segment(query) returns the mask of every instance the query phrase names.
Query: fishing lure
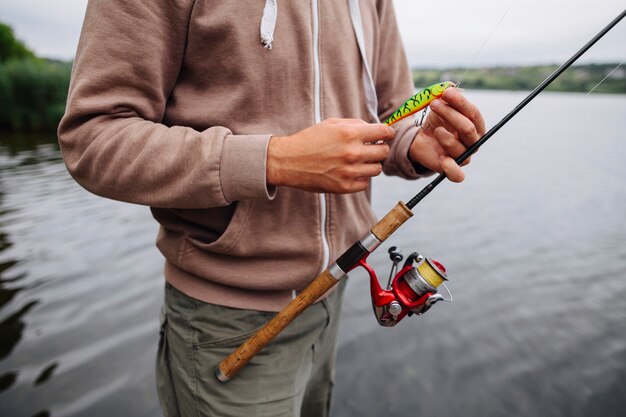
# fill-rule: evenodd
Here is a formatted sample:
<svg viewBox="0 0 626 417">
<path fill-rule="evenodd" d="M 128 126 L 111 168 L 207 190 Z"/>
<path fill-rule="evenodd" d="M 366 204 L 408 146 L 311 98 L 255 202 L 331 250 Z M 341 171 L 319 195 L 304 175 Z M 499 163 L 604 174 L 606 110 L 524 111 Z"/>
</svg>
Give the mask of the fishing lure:
<svg viewBox="0 0 626 417">
<path fill-rule="evenodd" d="M 429 106 L 433 100 L 442 96 L 445 90 L 451 87 L 457 87 L 452 81 L 447 81 L 435 84 L 434 84 L 420 91 L 411 97 L 387 119 L 383 123 L 389 126 L 411 115 L 412 115 Z"/>
</svg>

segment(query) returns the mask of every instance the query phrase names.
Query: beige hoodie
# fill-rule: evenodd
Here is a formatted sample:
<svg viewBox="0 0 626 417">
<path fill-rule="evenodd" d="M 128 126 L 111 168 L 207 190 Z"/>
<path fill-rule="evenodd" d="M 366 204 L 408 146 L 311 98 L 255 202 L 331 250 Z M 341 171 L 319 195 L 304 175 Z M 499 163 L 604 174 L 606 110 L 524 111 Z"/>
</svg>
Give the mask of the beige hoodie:
<svg viewBox="0 0 626 417">
<path fill-rule="evenodd" d="M 330 117 L 349 117 L 373 121 L 366 96 L 369 69 L 377 97 L 377 114 L 383 120 L 414 92 L 390 0 L 359 0 L 360 16 L 349 13 L 356 0 L 281 1 L 277 3 L 272 49 L 265 48 L 258 35 L 265 4 L 261 1 L 153 0 L 149 1 L 91 0 L 88 7 L 74 65 L 66 113 L 59 127 L 59 140 L 68 170 L 81 185 L 95 194 L 127 202 L 151 206 L 154 217 L 161 225 L 157 245 L 166 259 L 165 278 L 182 292 L 203 301 L 235 307 L 276 311 L 373 225 L 375 219 L 369 205 L 369 190 L 349 195 L 323 195 L 285 187 L 267 187 L 265 178 L 267 145 L 271 135 L 289 135 Z M 384 164 L 385 173 L 410 178 L 419 177 L 407 156 L 415 131 L 410 122 L 399 123 L 391 154 Z M 362 46 L 368 63 L 365 67 L 354 30 L 363 32 Z"/>
</svg>

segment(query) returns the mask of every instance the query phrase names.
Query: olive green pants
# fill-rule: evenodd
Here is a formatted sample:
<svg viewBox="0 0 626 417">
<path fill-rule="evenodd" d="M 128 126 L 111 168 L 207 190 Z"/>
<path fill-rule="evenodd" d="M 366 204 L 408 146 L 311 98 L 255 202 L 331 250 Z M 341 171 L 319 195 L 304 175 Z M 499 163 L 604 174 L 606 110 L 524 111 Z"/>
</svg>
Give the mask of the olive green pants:
<svg viewBox="0 0 626 417">
<path fill-rule="evenodd" d="M 230 381 L 222 383 L 215 378 L 214 371 L 218 363 L 272 317 L 275 313 L 231 308 L 205 303 L 183 294 L 166 283 L 165 300 L 161 317 L 161 333 L 157 358 L 157 387 L 162 409 L 166 417 L 238 416 L 327 416 L 329 412 L 334 369 L 335 347 L 344 281 L 337 290 L 326 299 L 309 307 L 255 357 Z"/>
</svg>

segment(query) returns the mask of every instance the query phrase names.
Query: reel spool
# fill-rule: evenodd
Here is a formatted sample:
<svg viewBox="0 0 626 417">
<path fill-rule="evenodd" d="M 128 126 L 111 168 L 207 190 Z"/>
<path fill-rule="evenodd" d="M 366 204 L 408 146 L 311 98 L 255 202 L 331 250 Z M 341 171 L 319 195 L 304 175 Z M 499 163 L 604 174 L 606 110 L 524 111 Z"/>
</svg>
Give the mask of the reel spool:
<svg viewBox="0 0 626 417">
<path fill-rule="evenodd" d="M 414 314 L 421 315 L 430 309 L 432 305 L 440 301 L 452 301 L 452 296 L 445 283 L 447 276 L 445 267 L 434 259 L 424 257 L 416 252 L 411 253 L 407 258 L 401 270 L 394 274 L 403 258 L 395 246 L 390 248 L 388 252 L 393 263 L 386 289 L 382 289 L 373 268 L 363 259 L 359 263 L 368 273 L 370 277 L 370 285 L 372 304 L 376 318 L 379 324 L 386 327 L 393 327 L 406 316 L 410 316 Z M 437 292 L 440 285 L 444 286 L 450 297 L 447 299 Z"/>
</svg>

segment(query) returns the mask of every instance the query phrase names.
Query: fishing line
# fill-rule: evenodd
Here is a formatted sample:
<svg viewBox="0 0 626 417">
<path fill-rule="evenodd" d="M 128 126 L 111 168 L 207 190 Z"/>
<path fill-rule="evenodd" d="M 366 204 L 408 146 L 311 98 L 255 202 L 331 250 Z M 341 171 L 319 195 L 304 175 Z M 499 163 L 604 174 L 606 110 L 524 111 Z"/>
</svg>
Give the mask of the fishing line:
<svg viewBox="0 0 626 417">
<path fill-rule="evenodd" d="M 465 70 L 460 78 L 456 83 L 456 87 L 459 87 L 469 71 L 473 66 L 484 48 L 498 28 L 515 4 L 518 0 L 513 0 L 505 12 L 500 18 L 481 45 L 477 51 L 474 55 L 469 64 L 466 66 Z M 429 107 L 426 107 L 419 118 L 419 121 L 417 113 L 414 117 L 414 122 L 415 126 L 419 129 L 428 129 L 428 125 L 424 126 L 423 123 L 429 110 Z"/>
<path fill-rule="evenodd" d="M 624 62 L 625 61 L 622 61 L 610 72 L 599 82 L 586 94 L 588 95 L 590 94 L 600 85 L 616 71 Z"/>
<path fill-rule="evenodd" d="M 487 37 L 483 42 L 474 56 L 469 65 L 467 65 L 465 71 L 462 76 L 457 83 L 457 88 L 461 84 L 467 74 L 469 70 L 473 65 L 482 51 L 486 45 L 498 28 L 502 21 L 503 21 L 515 4 L 517 0 L 513 0 L 513 1 L 505 12 L 493 28 Z"/>
</svg>

